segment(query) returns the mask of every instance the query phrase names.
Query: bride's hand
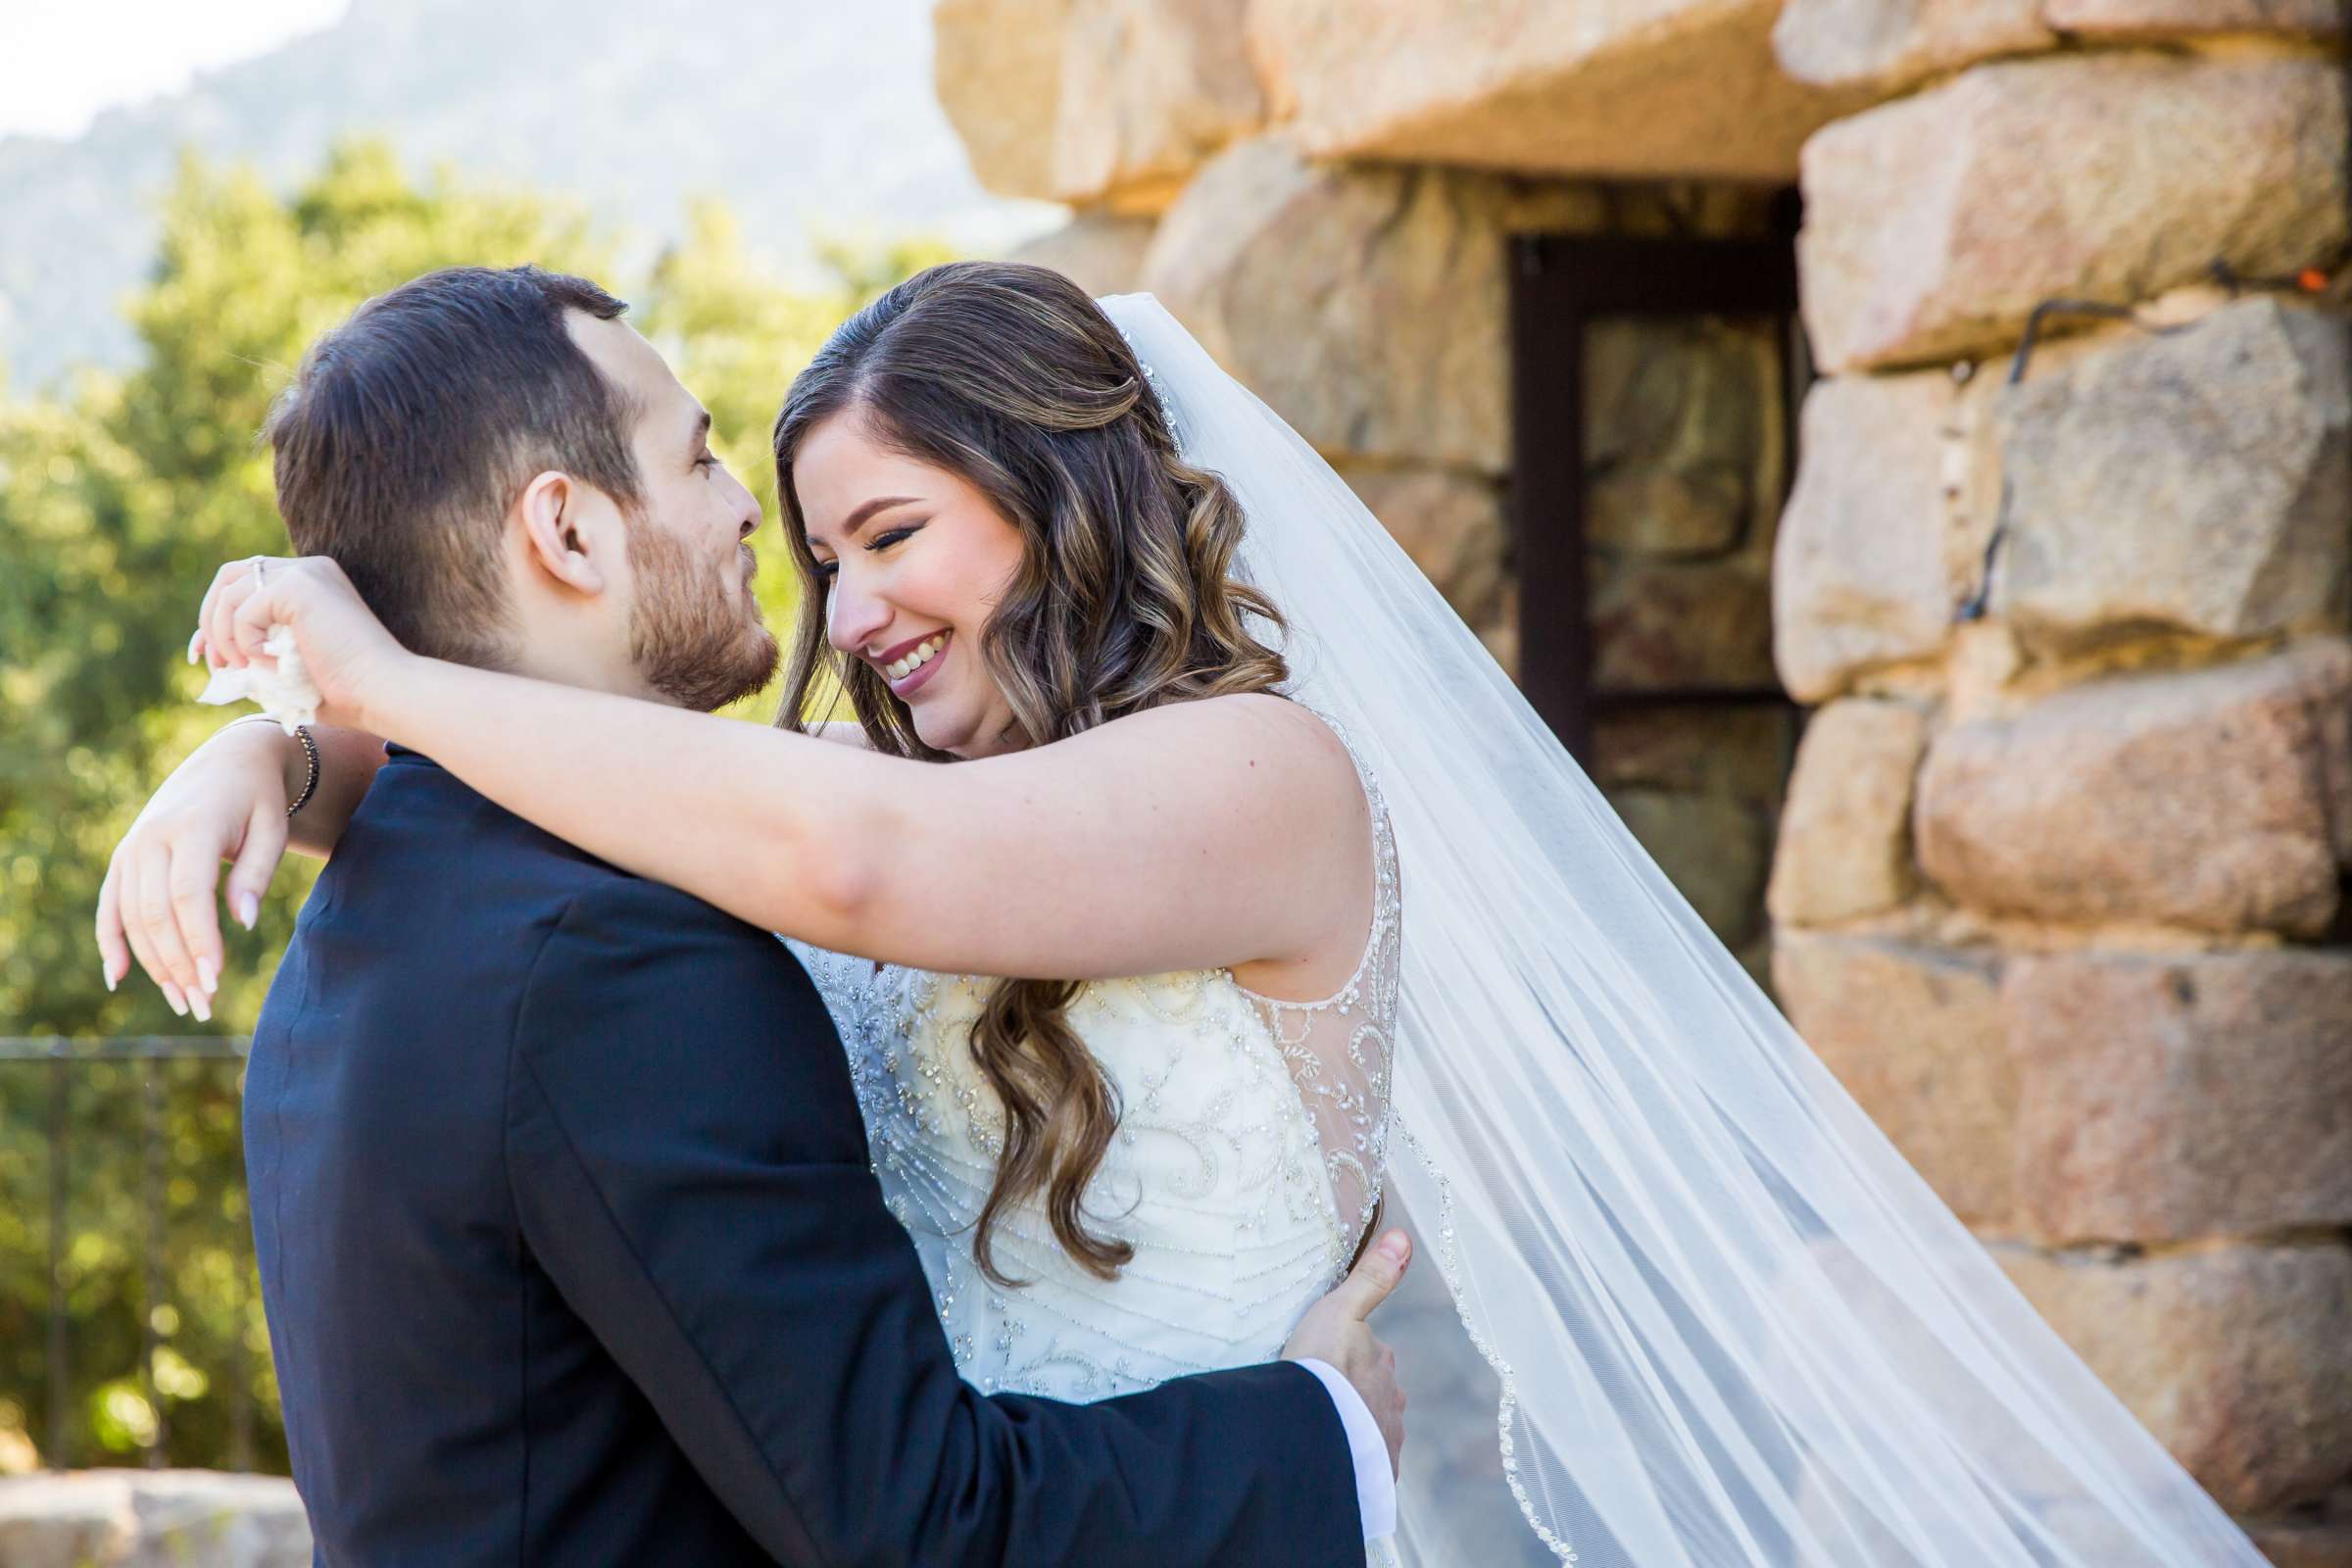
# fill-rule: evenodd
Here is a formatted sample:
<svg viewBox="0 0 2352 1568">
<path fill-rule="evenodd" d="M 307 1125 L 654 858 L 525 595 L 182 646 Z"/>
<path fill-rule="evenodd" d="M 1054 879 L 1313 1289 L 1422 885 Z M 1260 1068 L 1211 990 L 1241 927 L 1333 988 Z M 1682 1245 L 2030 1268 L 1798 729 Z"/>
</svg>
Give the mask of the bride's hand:
<svg viewBox="0 0 2352 1568">
<path fill-rule="evenodd" d="M 222 565 L 207 593 L 189 651 L 217 668 L 273 664 L 263 644 L 272 626 L 284 625 L 292 634 L 309 675 L 320 694 L 322 722 L 367 729 L 370 699 L 401 678 L 402 666 L 415 659 L 382 627 L 335 562 L 325 557 L 294 558 L 253 558 Z"/>
<path fill-rule="evenodd" d="M 134 956 L 176 1012 L 208 1021 L 224 956 L 213 899 L 223 859 L 234 858 L 225 890 L 236 917 L 249 929 L 287 842 L 286 788 L 277 727 L 247 723 L 227 726 L 183 762 L 156 792 L 114 852 L 99 897 L 94 928 L 109 991 L 127 973 Z"/>
</svg>

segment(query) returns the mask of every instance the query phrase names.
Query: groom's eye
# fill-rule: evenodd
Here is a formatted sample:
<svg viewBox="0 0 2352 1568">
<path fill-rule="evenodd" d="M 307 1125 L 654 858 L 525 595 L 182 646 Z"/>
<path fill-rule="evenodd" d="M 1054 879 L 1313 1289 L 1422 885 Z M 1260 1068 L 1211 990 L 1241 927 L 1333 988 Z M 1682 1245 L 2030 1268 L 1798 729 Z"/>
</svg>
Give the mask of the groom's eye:
<svg viewBox="0 0 2352 1568">
<path fill-rule="evenodd" d="M 695 460 L 695 466 L 706 471 L 722 466 L 722 461 L 716 454 L 705 452 Z"/>
</svg>

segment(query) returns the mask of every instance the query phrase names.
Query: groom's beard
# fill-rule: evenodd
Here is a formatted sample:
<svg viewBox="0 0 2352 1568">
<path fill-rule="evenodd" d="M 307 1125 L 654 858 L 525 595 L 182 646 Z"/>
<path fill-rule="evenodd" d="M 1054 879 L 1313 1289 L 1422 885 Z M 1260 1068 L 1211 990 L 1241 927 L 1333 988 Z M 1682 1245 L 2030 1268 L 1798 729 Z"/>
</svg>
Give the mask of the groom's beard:
<svg viewBox="0 0 2352 1568">
<path fill-rule="evenodd" d="M 710 711 L 762 689 L 772 678 L 779 659 L 779 647 L 751 607 L 747 580 L 755 558 L 748 545 L 713 565 L 698 562 L 678 541 L 644 519 L 635 519 L 627 532 L 627 550 L 637 593 L 631 616 L 631 655 L 639 672 L 656 691 L 689 710 Z"/>
</svg>

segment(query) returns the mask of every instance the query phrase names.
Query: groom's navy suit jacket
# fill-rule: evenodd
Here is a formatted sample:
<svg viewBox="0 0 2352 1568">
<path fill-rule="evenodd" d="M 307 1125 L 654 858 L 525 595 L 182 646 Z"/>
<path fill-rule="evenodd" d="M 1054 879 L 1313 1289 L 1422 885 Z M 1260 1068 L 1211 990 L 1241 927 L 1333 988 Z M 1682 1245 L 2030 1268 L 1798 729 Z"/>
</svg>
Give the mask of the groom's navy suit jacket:
<svg viewBox="0 0 2352 1568">
<path fill-rule="evenodd" d="M 393 753 L 304 910 L 255 1035 L 244 1110 L 255 1230 L 289 1447 L 323 1563 L 369 1565 L 561 1564 L 1056 1565 L 1361 1564 L 1364 1553 L 1348 1446 L 1331 1397 L 1306 1370 L 1284 1364 L 1197 1377 L 1091 1407 L 979 1394 L 958 1379 L 910 1242 L 883 1205 L 841 1048 L 809 981 L 779 942 L 675 890 L 623 874 L 507 814 L 421 756 Z"/>
</svg>

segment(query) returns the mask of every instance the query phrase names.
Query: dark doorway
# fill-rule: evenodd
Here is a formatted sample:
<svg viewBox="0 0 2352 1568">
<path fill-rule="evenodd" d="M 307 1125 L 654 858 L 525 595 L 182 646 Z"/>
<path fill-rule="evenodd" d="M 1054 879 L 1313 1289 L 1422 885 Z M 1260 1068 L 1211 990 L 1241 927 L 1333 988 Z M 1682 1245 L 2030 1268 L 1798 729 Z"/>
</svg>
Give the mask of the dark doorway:
<svg viewBox="0 0 2352 1568">
<path fill-rule="evenodd" d="M 1761 962 L 1763 882 L 1799 714 L 1781 688 L 1771 660 L 1770 572 L 1773 539 L 1793 472 L 1796 408 L 1810 373 L 1797 309 L 1794 200 L 1781 202 L 1772 233 L 1737 239 L 1538 234 L 1518 241 L 1513 258 L 1514 550 L 1518 573 L 1520 684 L 1527 695 L 1726 944 Z"/>
</svg>

